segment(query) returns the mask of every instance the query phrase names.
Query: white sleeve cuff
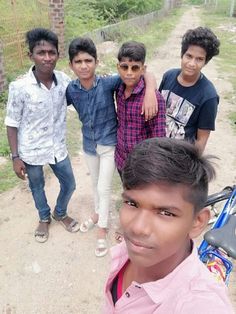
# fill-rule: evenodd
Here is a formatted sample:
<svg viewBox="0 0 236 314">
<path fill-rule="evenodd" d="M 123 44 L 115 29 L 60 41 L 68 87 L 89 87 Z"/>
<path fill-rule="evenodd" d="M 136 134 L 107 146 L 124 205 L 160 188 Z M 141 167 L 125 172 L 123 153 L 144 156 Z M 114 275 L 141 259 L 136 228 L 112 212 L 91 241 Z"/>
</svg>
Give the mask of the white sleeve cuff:
<svg viewBox="0 0 236 314">
<path fill-rule="evenodd" d="M 18 128 L 20 123 L 7 116 L 5 119 L 5 121 L 4 121 L 6 126 L 14 127 Z"/>
</svg>

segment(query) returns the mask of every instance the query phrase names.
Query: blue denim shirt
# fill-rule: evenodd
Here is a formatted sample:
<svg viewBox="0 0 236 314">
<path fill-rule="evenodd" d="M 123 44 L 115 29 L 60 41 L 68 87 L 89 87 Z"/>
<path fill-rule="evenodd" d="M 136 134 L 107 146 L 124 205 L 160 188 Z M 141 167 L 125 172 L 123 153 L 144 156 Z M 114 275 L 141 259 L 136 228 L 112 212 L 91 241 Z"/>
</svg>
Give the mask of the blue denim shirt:
<svg viewBox="0 0 236 314">
<path fill-rule="evenodd" d="M 83 146 L 84 151 L 89 154 L 96 155 L 96 148 L 97 144 L 111 146 L 116 145 L 117 141 L 117 119 L 114 101 L 114 93 L 118 88 L 121 82 L 121 78 L 117 75 L 109 76 L 104 77 L 96 76 L 92 88 L 88 90 L 84 89 L 78 79 L 70 82 L 67 88 L 66 95 L 68 105 L 72 104 L 78 113 L 80 121 L 82 122 Z"/>
</svg>

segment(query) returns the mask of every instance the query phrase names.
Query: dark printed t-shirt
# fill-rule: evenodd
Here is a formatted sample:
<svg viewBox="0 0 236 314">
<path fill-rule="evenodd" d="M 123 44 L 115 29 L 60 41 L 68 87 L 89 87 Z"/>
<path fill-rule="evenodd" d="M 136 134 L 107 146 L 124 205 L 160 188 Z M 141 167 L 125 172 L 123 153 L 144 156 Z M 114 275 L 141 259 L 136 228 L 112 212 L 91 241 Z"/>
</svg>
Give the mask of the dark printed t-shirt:
<svg viewBox="0 0 236 314">
<path fill-rule="evenodd" d="M 181 69 L 173 69 L 166 72 L 163 76 L 159 89 L 166 101 L 166 115 L 167 132 L 166 136 L 174 138 L 187 139 L 194 143 L 196 138 L 198 129 L 211 130 L 215 130 L 215 122 L 219 100 L 219 97 L 212 83 L 202 73 L 198 81 L 193 86 L 187 87 L 182 86 L 177 80 L 177 78 L 180 73 Z"/>
</svg>

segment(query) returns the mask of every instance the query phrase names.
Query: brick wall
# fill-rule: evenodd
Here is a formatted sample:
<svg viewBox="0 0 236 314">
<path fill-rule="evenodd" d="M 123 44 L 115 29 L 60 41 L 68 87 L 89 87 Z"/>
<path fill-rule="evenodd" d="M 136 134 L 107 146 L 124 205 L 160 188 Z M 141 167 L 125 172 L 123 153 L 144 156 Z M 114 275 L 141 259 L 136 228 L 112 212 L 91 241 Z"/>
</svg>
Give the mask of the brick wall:
<svg viewBox="0 0 236 314">
<path fill-rule="evenodd" d="M 1 40 L 0 42 L 0 93 L 4 90 L 5 84 L 6 83 L 5 78 L 4 66 L 3 61 L 3 48 Z"/>
<path fill-rule="evenodd" d="M 50 16 L 51 26 L 51 30 L 55 32 L 57 34 L 59 41 L 59 52 L 61 57 L 65 57 L 65 36 L 64 17 L 64 0 L 49 0 Z"/>
</svg>

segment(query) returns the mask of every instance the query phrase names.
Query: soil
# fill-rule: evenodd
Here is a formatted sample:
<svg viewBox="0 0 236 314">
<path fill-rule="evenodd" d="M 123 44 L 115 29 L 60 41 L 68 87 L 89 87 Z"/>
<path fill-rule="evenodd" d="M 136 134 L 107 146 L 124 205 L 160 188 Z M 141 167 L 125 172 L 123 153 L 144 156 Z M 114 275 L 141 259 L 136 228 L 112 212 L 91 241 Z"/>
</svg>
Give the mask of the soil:
<svg viewBox="0 0 236 314">
<path fill-rule="evenodd" d="M 92 314 L 100 313 L 104 283 L 109 267 L 110 257 L 96 258 L 94 254 L 95 239 L 96 231 L 92 230 L 87 234 L 78 233 L 74 234 L 67 233 L 58 223 L 52 222 L 50 229 L 50 236 L 48 242 L 41 244 L 35 243 L 33 233 L 38 221 L 31 195 L 26 182 L 8 192 L 1 194 L 0 223 L 0 245 L 1 249 L 0 260 L 0 312 L 6 314 L 66 314 Z M 236 182 L 235 171 L 236 164 L 235 151 L 236 137 L 229 123 L 228 114 L 233 107 L 227 99 L 228 93 L 232 92 L 232 86 L 227 80 L 227 74 L 219 71 L 213 59 L 203 71 L 214 83 L 220 95 L 221 99 L 215 132 L 212 132 L 207 148 L 207 153 L 218 155 L 217 168 L 217 178 L 210 186 L 211 191 L 217 191 L 226 186 Z M 197 27 L 200 23 L 198 9 L 193 7 L 184 14 L 180 21 L 163 46 L 157 49 L 155 58 L 148 63 L 148 68 L 155 73 L 159 85 L 162 74 L 171 67 L 180 67 L 180 47 L 181 35 L 189 28 Z M 72 160 L 77 182 L 77 189 L 72 198 L 69 208 L 69 214 L 81 221 L 88 217 L 93 205 L 90 178 L 81 151 L 78 156 Z M 50 203 L 53 209 L 58 191 L 58 183 L 50 171 L 46 183 L 46 192 Z M 115 209 L 118 196 L 114 193 L 112 197 L 111 215 L 111 226 L 109 236 L 110 245 L 114 244 L 114 229 L 117 223 L 117 213 Z M 236 287 L 234 274 L 230 287 L 230 294 L 236 310 Z"/>
</svg>

